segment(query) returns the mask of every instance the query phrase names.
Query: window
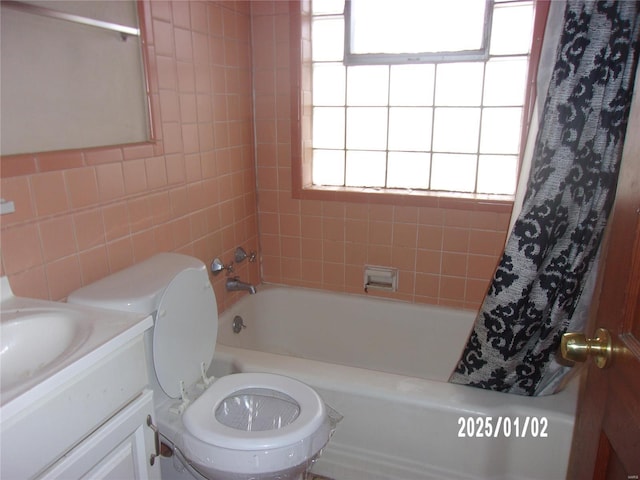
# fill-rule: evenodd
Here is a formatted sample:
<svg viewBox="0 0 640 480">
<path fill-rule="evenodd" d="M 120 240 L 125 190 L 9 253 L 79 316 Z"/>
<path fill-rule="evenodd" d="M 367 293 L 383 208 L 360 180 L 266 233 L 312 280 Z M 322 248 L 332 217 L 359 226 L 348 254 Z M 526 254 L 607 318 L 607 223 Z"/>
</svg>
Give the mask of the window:
<svg viewBox="0 0 640 480">
<path fill-rule="evenodd" d="M 348 57 L 354 52 L 345 47 L 345 37 L 352 37 L 349 46 L 353 46 L 354 32 L 345 34 L 345 1 L 312 1 L 311 31 L 312 59 L 312 185 L 317 186 L 414 190 L 484 194 L 513 195 L 515 191 L 533 20 L 533 1 L 487 2 L 488 13 L 484 8 L 474 10 L 483 27 L 458 27 L 456 36 L 471 31 L 470 44 L 457 39 L 433 46 L 428 43 L 406 53 L 407 46 L 390 46 L 387 52 L 378 44 L 370 47 L 361 42 L 355 53 L 365 52 L 357 65 L 345 64 L 345 49 Z M 354 1 L 351 9 L 347 8 L 347 15 L 356 27 L 355 35 L 366 37 L 366 24 L 358 19 L 358 5 L 381 4 L 404 16 L 404 29 L 421 25 L 416 19 L 424 18 L 425 13 L 410 10 L 424 5 L 459 4 L 455 2 L 427 2 L 404 0 L 400 9 L 397 2 Z M 393 30 L 394 21 L 373 23 L 374 40 L 411 36 Z M 476 50 L 474 58 L 459 56 Z M 368 55 L 372 64 L 364 64 Z M 474 0 L 475 6 L 485 4 Z"/>
<path fill-rule="evenodd" d="M 345 3 L 345 63 L 349 65 L 377 63 L 381 64 L 452 61 L 486 60 L 488 53 L 488 42 L 490 33 L 492 8 L 490 0 L 459 0 L 442 2 L 410 0 L 394 0 L 392 4 L 387 0 L 351 0 Z"/>
</svg>

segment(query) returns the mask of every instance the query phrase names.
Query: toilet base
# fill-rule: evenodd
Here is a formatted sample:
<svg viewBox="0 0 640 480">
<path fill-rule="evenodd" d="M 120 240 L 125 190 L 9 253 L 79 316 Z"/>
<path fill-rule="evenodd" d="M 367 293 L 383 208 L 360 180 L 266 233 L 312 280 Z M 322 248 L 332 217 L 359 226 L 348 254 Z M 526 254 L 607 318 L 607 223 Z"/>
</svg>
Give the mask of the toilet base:
<svg viewBox="0 0 640 480">
<path fill-rule="evenodd" d="M 325 477 L 318 477 L 311 474 L 307 475 L 307 470 L 311 466 L 312 462 L 289 469 L 285 471 L 266 473 L 260 476 L 251 475 L 249 476 L 235 473 L 223 472 L 211 472 L 210 476 L 206 476 L 199 475 L 183 465 L 175 455 L 173 457 L 167 458 L 161 458 L 161 476 L 162 480 L 262 480 L 297 480 L 320 479 Z"/>
</svg>

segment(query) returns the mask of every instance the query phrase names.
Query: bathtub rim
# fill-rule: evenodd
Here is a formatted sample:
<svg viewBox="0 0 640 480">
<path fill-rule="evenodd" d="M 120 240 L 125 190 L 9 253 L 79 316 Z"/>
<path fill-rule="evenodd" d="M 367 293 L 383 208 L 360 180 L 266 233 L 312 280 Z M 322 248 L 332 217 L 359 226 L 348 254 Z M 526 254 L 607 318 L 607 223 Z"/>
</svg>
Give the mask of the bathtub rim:
<svg viewBox="0 0 640 480">
<path fill-rule="evenodd" d="M 410 405 L 426 408 L 437 408 L 443 411 L 454 411 L 464 415 L 501 416 L 516 416 L 524 414 L 517 407 L 533 415 L 543 416 L 552 414 L 556 416 L 554 421 L 574 422 L 580 380 L 578 375 L 570 381 L 564 390 L 555 394 L 541 397 L 531 397 L 482 389 L 474 387 L 377 371 L 308 359 L 223 345 L 218 342 L 212 365 L 217 361 L 228 363 L 241 372 L 259 372 L 266 371 L 294 378 L 315 387 L 333 390 L 354 395 L 370 395 L 390 401 L 401 401 Z M 330 377 L 325 376 L 328 364 L 334 375 Z M 259 366 L 269 364 L 269 370 L 261 370 Z"/>
</svg>

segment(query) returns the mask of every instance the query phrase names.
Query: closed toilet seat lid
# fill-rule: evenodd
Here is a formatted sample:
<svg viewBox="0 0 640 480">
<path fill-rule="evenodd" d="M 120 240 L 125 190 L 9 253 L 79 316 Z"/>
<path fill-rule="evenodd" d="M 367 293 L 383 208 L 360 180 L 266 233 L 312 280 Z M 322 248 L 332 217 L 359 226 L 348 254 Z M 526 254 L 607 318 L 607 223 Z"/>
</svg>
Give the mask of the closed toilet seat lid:
<svg viewBox="0 0 640 480">
<path fill-rule="evenodd" d="M 326 420 L 326 407 L 319 395 L 310 387 L 299 381 L 286 376 L 262 373 L 241 373 L 222 377 L 215 381 L 183 414 L 183 422 L 188 432 L 198 439 L 206 443 L 235 450 L 262 450 L 282 447 L 294 444 L 314 434 Z M 249 412 L 251 417 L 248 421 L 252 429 L 248 431 L 246 418 L 239 419 L 233 427 L 217 418 L 216 413 L 237 402 L 247 402 L 240 406 L 244 413 Z M 262 412 L 254 410 L 260 407 L 260 396 L 274 399 Z M 277 417 L 265 419 L 258 417 L 270 415 Z M 279 411 L 275 414 L 273 409 L 274 404 Z M 279 410 L 278 403 L 284 407 Z M 238 412 L 231 411 L 231 416 Z M 259 421 L 261 426 L 255 428 Z"/>
</svg>

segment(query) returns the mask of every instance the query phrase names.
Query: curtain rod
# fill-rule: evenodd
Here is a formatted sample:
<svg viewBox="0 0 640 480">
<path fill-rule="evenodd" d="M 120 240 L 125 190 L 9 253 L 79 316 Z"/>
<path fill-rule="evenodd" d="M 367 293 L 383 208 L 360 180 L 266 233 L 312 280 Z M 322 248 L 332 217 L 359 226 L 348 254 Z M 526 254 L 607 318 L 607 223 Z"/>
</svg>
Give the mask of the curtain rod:
<svg viewBox="0 0 640 480">
<path fill-rule="evenodd" d="M 136 36 L 140 36 L 140 30 L 136 28 L 82 16 L 58 11 L 38 6 L 31 4 L 13 0 L 3 0 L 1 5 L 25 12 L 72 22 L 91 26 L 121 33 L 125 40 L 127 35 Z"/>
</svg>

